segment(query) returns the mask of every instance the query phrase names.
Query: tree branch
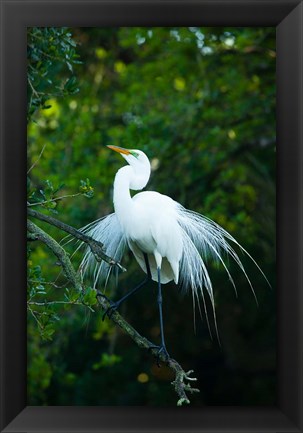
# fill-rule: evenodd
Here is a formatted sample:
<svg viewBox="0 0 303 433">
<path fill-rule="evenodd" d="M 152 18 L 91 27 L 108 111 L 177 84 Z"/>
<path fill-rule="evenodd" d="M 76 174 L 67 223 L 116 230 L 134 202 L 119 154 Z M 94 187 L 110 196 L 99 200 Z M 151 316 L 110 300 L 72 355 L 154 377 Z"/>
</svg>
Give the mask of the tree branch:
<svg viewBox="0 0 303 433">
<path fill-rule="evenodd" d="M 46 144 L 43 145 L 45 146 L 43 146 L 41 151 L 37 159 L 28 170 L 27 173 L 28 175 L 32 169 L 33 169 L 40 159 L 43 153 L 46 146 Z M 30 81 L 31 80 L 28 80 L 30 85 L 32 88 L 33 90 L 33 87 Z"/>
<path fill-rule="evenodd" d="M 28 301 L 27 304 L 28 305 L 43 306 L 41 307 L 52 305 L 62 305 L 60 304 L 67 305 L 76 305 L 81 306 L 87 308 L 92 312 L 95 312 L 92 307 L 81 302 L 65 301 L 48 301 L 42 302 L 32 301 Z"/>
<path fill-rule="evenodd" d="M 180 406 L 183 404 L 189 404 L 190 401 L 186 393 L 192 393 L 199 392 L 199 390 L 191 387 L 190 381 L 196 381 L 196 378 L 190 377 L 192 370 L 185 372 L 179 363 L 175 360 L 171 358 L 168 361 L 163 353 L 159 354 L 157 349 L 154 344 L 137 332 L 117 311 L 112 311 L 111 320 L 130 336 L 133 340 L 140 348 L 150 350 L 152 354 L 162 361 L 162 362 L 167 364 L 169 368 L 173 370 L 175 374 L 175 379 L 172 383 L 179 398 L 177 405 Z M 41 241 L 53 252 L 60 262 L 64 273 L 69 282 L 79 291 L 86 291 L 81 282 L 80 275 L 75 270 L 71 262 L 69 257 L 63 248 L 52 238 L 40 228 L 30 221 L 28 220 L 27 225 L 28 230 L 35 239 Z M 104 311 L 107 311 L 111 305 L 109 301 L 103 296 L 97 293 L 97 301 Z M 48 221 L 51 217 L 47 217 Z"/>
<path fill-rule="evenodd" d="M 33 203 L 28 203 L 27 206 L 30 207 L 42 205 L 47 203 L 56 202 L 66 198 L 73 198 L 83 194 L 80 191 L 79 193 L 71 194 L 66 195 L 57 197 L 52 199 L 42 201 Z"/>
<path fill-rule="evenodd" d="M 60 262 L 65 275 L 69 281 L 78 291 L 82 291 L 83 289 L 81 282 L 80 277 L 76 272 L 70 261 L 69 257 L 63 248 L 50 236 L 40 228 L 31 221 L 27 220 L 27 228 L 30 233 L 35 236 L 36 240 L 40 240 L 42 242 L 53 252 Z"/>
<path fill-rule="evenodd" d="M 97 262 L 105 261 L 109 264 L 119 267 L 124 273 L 126 270 L 121 264 L 105 254 L 103 250 L 103 245 L 101 242 L 97 241 L 91 237 L 86 235 L 80 231 L 52 217 L 41 213 L 32 209 L 27 210 L 28 215 L 50 224 L 62 230 L 85 243 L 88 244 Z"/>
<path fill-rule="evenodd" d="M 140 348 L 149 350 L 153 355 L 159 359 L 175 372 L 175 379 L 172 383 L 179 398 L 177 405 L 180 406 L 191 403 L 187 396 L 186 392 L 192 393 L 199 392 L 199 389 L 195 388 L 191 388 L 190 381 L 194 381 L 198 380 L 189 376 L 194 372 L 192 370 L 185 372 L 179 363 L 170 357 L 168 361 L 166 357 L 163 353 L 159 354 L 157 349 L 154 344 L 137 332 L 117 311 L 113 311 L 110 318 L 117 325 L 127 333 Z M 111 305 L 107 299 L 104 296 L 97 293 L 97 300 L 105 312 Z"/>
</svg>

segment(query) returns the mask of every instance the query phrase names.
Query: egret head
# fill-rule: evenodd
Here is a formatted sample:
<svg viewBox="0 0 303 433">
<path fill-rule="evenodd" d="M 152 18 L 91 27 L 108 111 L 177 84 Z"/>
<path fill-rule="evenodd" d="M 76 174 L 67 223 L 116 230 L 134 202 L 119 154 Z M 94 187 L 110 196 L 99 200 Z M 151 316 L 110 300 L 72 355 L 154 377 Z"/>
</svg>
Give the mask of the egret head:
<svg viewBox="0 0 303 433">
<path fill-rule="evenodd" d="M 135 176 L 131 179 L 130 188 L 133 189 L 142 189 L 147 183 L 150 176 L 151 169 L 150 162 L 148 158 L 145 153 L 140 150 L 134 149 L 126 149 L 118 146 L 108 145 L 107 147 L 121 154 L 121 155 L 133 169 Z"/>
<path fill-rule="evenodd" d="M 107 147 L 121 154 L 121 155 L 128 163 L 130 165 L 135 167 L 139 165 L 144 165 L 149 164 L 149 161 L 145 153 L 140 150 L 132 149 L 126 149 L 121 147 L 110 145 L 107 146 Z"/>
</svg>

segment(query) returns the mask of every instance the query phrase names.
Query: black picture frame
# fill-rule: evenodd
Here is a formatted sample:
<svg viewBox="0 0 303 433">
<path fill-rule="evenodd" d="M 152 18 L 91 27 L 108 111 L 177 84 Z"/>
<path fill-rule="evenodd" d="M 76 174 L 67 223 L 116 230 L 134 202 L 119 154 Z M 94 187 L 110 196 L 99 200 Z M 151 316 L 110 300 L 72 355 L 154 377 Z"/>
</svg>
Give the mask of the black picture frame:
<svg viewBox="0 0 303 433">
<path fill-rule="evenodd" d="M 303 0 L 254 0 L 142 1 L 40 0 L 1 0 L 1 242 L 1 360 L 1 432 L 8 432 L 171 432 L 302 432 L 302 320 L 303 316 L 302 299 L 302 177 L 303 61 Z M 276 26 L 277 33 L 277 221 L 278 341 L 277 353 L 278 365 L 278 397 L 275 407 L 215 407 L 198 408 L 185 407 L 172 409 L 139 407 L 26 407 L 26 293 L 25 289 L 26 273 L 25 249 L 26 195 L 25 187 L 26 163 L 26 27 L 31 26 L 147 26 L 211 26 Z"/>
</svg>

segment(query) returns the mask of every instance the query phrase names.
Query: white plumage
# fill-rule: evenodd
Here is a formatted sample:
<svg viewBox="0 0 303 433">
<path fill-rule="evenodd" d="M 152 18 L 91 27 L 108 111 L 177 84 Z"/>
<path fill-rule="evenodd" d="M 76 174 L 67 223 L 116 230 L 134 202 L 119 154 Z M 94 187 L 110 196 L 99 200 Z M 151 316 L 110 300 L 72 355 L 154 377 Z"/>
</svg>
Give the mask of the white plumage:
<svg viewBox="0 0 303 433">
<path fill-rule="evenodd" d="M 114 146 L 108 146 L 123 156 L 128 163 L 117 172 L 114 183 L 114 206 L 115 212 L 89 225 L 83 229 L 85 233 L 104 244 L 107 254 L 116 260 L 121 261 L 125 246 L 129 247 L 143 271 L 147 273 L 144 253 L 147 255 L 153 281 L 157 281 L 160 274 L 160 283 L 164 284 L 173 281 L 187 290 L 191 290 L 194 302 L 201 297 L 204 303 L 204 289 L 206 289 L 212 303 L 214 315 L 214 298 L 212 285 L 206 265 L 207 258 L 212 258 L 221 263 L 235 289 L 235 285 L 223 258 L 224 253 L 232 258 L 238 265 L 244 273 L 253 292 L 253 288 L 241 262 L 231 244 L 234 244 L 251 258 L 265 278 L 263 273 L 257 264 L 242 246 L 226 231 L 220 226 L 211 220 L 199 214 L 186 209 L 168 196 L 155 192 L 148 191 L 139 193 L 131 197 L 130 190 L 142 190 L 149 180 L 151 169 L 150 163 L 146 155 L 141 150 L 129 150 Z M 106 278 L 109 270 L 109 265 L 104 262 L 98 264 L 88 248 L 81 263 L 82 272 L 93 271 L 95 284 L 99 281 Z"/>
</svg>

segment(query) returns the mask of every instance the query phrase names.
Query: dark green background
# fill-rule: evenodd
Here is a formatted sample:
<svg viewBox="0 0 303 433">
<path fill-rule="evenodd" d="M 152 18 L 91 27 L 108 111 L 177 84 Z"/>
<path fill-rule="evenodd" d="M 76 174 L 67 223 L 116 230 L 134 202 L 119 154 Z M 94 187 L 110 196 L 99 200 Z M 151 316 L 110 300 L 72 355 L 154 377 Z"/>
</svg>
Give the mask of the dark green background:
<svg viewBox="0 0 303 433">
<path fill-rule="evenodd" d="M 96 193 L 91 199 L 81 195 L 60 201 L 56 206 L 57 218 L 78 228 L 112 211 L 112 186 L 115 173 L 125 161 L 105 147 L 109 144 L 144 150 L 152 162 L 153 170 L 147 189 L 167 194 L 187 207 L 210 217 L 230 232 L 256 260 L 272 285 L 271 290 L 253 263 L 241 254 L 259 301 L 258 307 L 243 273 L 230 261 L 229 266 L 238 289 L 237 299 L 224 270 L 212 263 L 208 265 L 214 288 L 221 345 L 209 336 L 205 319 L 196 314 L 195 331 L 191 295 L 182 296 L 173 283 L 164 286 L 164 323 L 168 351 L 186 370 L 193 369 L 201 392 L 192 396 L 191 405 L 274 405 L 276 396 L 275 340 L 275 28 L 189 28 L 82 28 L 69 30 L 82 63 L 69 65 L 59 56 L 56 32 L 48 34 L 31 29 L 29 35 L 29 75 L 33 66 L 38 70 L 32 82 L 36 90 L 45 94 L 44 109 L 37 104 L 30 112 L 28 127 L 28 149 L 29 167 L 37 160 L 44 145 L 43 154 L 30 173 L 29 193 L 36 190 L 34 202 L 48 179 L 55 186 L 65 183 L 58 195 L 77 194 L 79 182 L 88 178 Z M 165 366 L 158 368 L 151 355 L 141 350 L 107 319 L 102 323 L 102 312 L 96 308 L 94 314 L 82 305 L 59 305 L 50 309 L 31 305 L 28 317 L 28 405 L 132 405 L 175 406 L 177 398 L 170 383 L 174 378 Z M 29 287 L 35 286 L 34 280 L 45 288 L 33 298 L 37 301 L 63 300 L 66 286 L 54 257 L 41 244 L 31 243 L 29 257 Z M 159 342 L 159 326 L 155 284 L 151 284 L 122 306 L 122 313 L 137 330 L 155 343 Z M 120 276 L 117 290 L 112 283 L 111 297 L 116 299 L 143 278 L 142 272 L 129 252 L 122 261 L 128 272 Z M 55 88 L 70 76 L 76 76 L 65 93 Z M 59 241 L 64 235 L 52 227 L 39 224 Z M 43 333 L 35 319 L 46 317 L 49 331 Z M 79 254 L 72 257 L 76 267 L 80 258 Z M 28 96 L 34 100 L 36 96 L 30 87 Z M 39 210 L 50 214 L 51 210 L 39 206 Z M 66 246 L 72 254 L 75 244 Z"/>
</svg>

